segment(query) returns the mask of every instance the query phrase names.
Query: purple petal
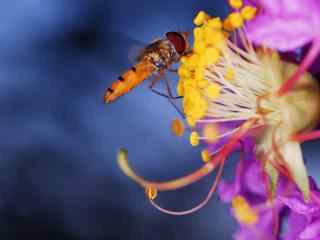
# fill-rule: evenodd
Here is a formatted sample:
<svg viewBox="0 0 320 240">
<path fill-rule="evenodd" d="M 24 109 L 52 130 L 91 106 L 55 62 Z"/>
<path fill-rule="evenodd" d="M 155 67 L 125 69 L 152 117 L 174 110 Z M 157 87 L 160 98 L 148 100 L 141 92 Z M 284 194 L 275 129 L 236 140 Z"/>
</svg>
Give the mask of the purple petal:
<svg viewBox="0 0 320 240">
<path fill-rule="evenodd" d="M 263 173 L 260 162 L 256 161 L 253 161 L 249 166 L 248 165 L 244 174 L 245 183 L 248 190 L 254 194 L 260 195 L 262 196 L 266 196 L 267 191 L 266 190 L 266 185 L 264 181 Z"/>
<path fill-rule="evenodd" d="M 235 240 L 254 239 L 269 239 L 276 240 L 274 239 L 276 238 L 272 237 L 273 223 L 273 213 L 271 209 L 269 210 L 259 214 L 259 219 L 258 223 L 253 226 L 243 225 L 242 224 L 239 230 L 234 236 Z"/>
<path fill-rule="evenodd" d="M 295 213 L 296 212 L 290 212 L 289 217 L 288 215 L 288 220 L 287 224 L 288 228 L 286 234 L 284 238 L 284 240 L 297 240 L 300 234 L 304 229 L 307 223 L 307 220 L 303 215 Z"/>
<path fill-rule="evenodd" d="M 314 222 L 313 223 L 308 225 L 305 229 L 300 235 L 300 238 L 303 239 L 309 240 L 310 239 L 315 239 L 316 237 L 320 237 L 320 220 L 318 220 Z"/>
<path fill-rule="evenodd" d="M 320 22 L 320 5 L 319 1 L 313 0 L 260 0 L 259 3 L 260 10 L 256 18 L 247 24 L 247 34 L 249 39 L 255 43 L 265 45 L 268 47 L 275 48 L 284 51 L 292 50 L 303 45 L 304 45 L 320 35 L 320 30 L 319 26 Z"/>
<path fill-rule="evenodd" d="M 319 205 L 316 204 L 312 202 L 308 203 L 305 203 L 300 193 L 299 195 L 286 197 L 280 197 L 280 200 L 286 205 L 293 211 L 299 214 L 302 214 L 306 216 L 306 217 L 310 217 L 315 214 L 318 213 L 319 213 Z"/>
<path fill-rule="evenodd" d="M 234 183 L 228 183 L 222 180 L 219 185 L 218 188 L 218 193 L 220 197 L 223 202 L 231 202 L 232 198 L 237 195 L 240 194 L 241 184 L 240 182 L 242 173 L 242 162 L 239 162 L 236 168 L 235 174 L 235 178 L 233 182 Z"/>
<path fill-rule="evenodd" d="M 287 51 L 303 45 L 311 41 L 314 37 L 314 30 L 310 22 L 306 21 L 302 18 L 295 17 L 291 18 L 276 18 L 265 16 L 260 16 L 248 25 L 247 30 L 247 35 L 249 39 L 255 43 L 260 44 L 283 51 Z"/>
<path fill-rule="evenodd" d="M 240 185 L 236 183 L 228 183 L 222 180 L 220 184 L 219 185 L 218 190 L 218 194 L 221 200 L 221 201 L 226 202 L 231 202 L 232 198 L 237 195 L 238 195 L 240 189 Z"/>
</svg>

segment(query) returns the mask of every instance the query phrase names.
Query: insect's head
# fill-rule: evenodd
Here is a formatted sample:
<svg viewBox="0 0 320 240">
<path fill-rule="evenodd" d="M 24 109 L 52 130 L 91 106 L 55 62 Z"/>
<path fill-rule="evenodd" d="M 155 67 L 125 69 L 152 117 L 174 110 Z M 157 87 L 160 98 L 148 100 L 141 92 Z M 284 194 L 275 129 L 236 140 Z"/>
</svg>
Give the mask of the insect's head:
<svg viewBox="0 0 320 240">
<path fill-rule="evenodd" d="M 189 47 L 188 41 L 188 37 L 189 33 L 187 32 L 168 32 L 165 34 L 167 39 L 172 43 L 175 48 L 176 51 L 181 55 L 183 55 Z"/>
</svg>

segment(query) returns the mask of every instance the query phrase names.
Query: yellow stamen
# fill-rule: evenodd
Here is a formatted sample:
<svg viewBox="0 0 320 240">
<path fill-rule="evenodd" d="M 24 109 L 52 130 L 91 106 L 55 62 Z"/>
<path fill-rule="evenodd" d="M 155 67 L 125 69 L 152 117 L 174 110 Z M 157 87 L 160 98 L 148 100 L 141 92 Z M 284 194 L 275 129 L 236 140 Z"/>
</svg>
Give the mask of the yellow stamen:
<svg viewBox="0 0 320 240">
<path fill-rule="evenodd" d="M 229 5 L 233 8 L 238 9 L 242 7 L 243 3 L 243 1 L 241 0 L 229 0 Z"/>
<path fill-rule="evenodd" d="M 191 133 L 190 138 L 190 144 L 193 146 L 198 146 L 199 144 L 199 135 L 198 133 L 194 131 L 194 132 Z"/>
<path fill-rule="evenodd" d="M 222 28 L 222 22 L 220 18 L 218 17 L 214 18 L 213 18 L 208 21 L 207 26 L 212 28 L 216 30 L 221 30 Z"/>
<path fill-rule="evenodd" d="M 235 196 L 232 200 L 232 208 L 233 208 L 236 219 L 241 223 L 249 225 L 255 224 L 258 220 L 258 218 L 257 214 L 248 203 L 244 197 L 240 196 Z"/>
<path fill-rule="evenodd" d="M 254 18 L 256 14 L 257 10 L 255 7 L 250 6 L 246 6 L 242 9 L 241 10 L 241 16 L 244 17 L 242 18 L 246 20 L 250 20 Z"/>
<path fill-rule="evenodd" d="M 208 84 L 209 84 L 207 80 L 203 79 L 202 79 L 198 81 L 197 82 L 197 86 L 200 88 L 206 88 L 204 87 L 208 86 Z"/>
<path fill-rule="evenodd" d="M 204 162 L 206 163 L 210 161 L 210 155 L 208 150 L 204 150 L 201 152 L 201 156 L 203 161 Z"/>
<path fill-rule="evenodd" d="M 202 25 L 206 20 L 210 19 L 210 16 L 206 13 L 204 11 L 200 11 L 194 19 L 194 24 L 198 26 Z"/>
<path fill-rule="evenodd" d="M 177 136 L 182 136 L 184 133 L 184 129 L 185 131 L 184 125 L 182 121 L 179 119 L 177 118 L 173 120 L 171 125 L 171 129 L 172 133 L 176 135 Z"/>
<path fill-rule="evenodd" d="M 230 21 L 231 25 L 235 28 L 239 28 L 243 26 L 243 19 L 240 13 L 236 12 L 234 12 L 232 13 L 227 17 L 231 20 Z"/>
<path fill-rule="evenodd" d="M 210 83 L 206 89 L 205 88 L 205 93 L 210 99 L 214 99 L 218 97 L 220 93 L 220 86 L 218 84 L 214 83 Z"/>
<path fill-rule="evenodd" d="M 228 31 L 232 31 L 233 29 L 233 24 L 232 26 L 231 22 L 229 18 L 226 18 L 223 22 L 223 26 L 224 30 Z"/>
<path fill-rule="evenodd" d="M 147 187 L 146 185 L 145 192 L 145 193 L 149 200 L 153 200 L 156 199 L 158 192 L 158 191 L 154 186 L 150 185 L 148 185 Z"/>
<path fill-rule="evenodd" d="M 183 65 L 179 67 L 178 72 L 178 76 L 181 78 L 190 77 L 190 72 L 186 66 Z"/>
<path fill-rule="evenodd" d="M 212 124 L 209 124 L 205 125 L 205 126 L 203 130 L 203 135 L 207 141 L 211 143 L 215 142 L 218 138 L 219 134 L 219 132 L 216 125 Z"/>
<path fill-rule="evenodd" d="M 187 115 L 186 120 L 190 127 L 194 127 L 196 123 L 197 120 L 193 117 L 192 116 L 188 116 Z"/>
<path fill-rule="evenodd" d="M 196 53 L 200 54 L 204 52 L 206 48 L 206 47 L 205 43 L 201 41 L 198 41 L 194 43 L 194 49 L 193 49 Z"/>
<path fill-rule="evenodd" d="M 183 80 L 180 79 L 177 85 L 177 92 L 178 96 L 184 96 L 184 89 Z"/>
<path fill-rule="evenodd" d="M 234 70 L 230 67 L 228 68 L 227 68 L 226 72 L 224 77 L 225 77 L 226 80 L 230 81 L 234 79 L 235 75 L 235 74 Z"/>
<path fill-rule="evenodd" d="M 183 64 L 187 64 L 188 61 L 190 57 L 188 56 L 183 56 L 182 58 L 181 56 L 180 62 Z"/>
<path fill-rule="evenodd" d="M 200 41 L 202 41 L 204 38 L 204 33 L 203 28 L 199 27 L 195 27 L 193 31 L 194 37 L 195 42 Z"/>
<path fill-rule="evenodd" d="M 219 60 L 220 54 L 219 50 L 216 48 L 208 48 L 205 53 L 205 61 L 206 65 L 211 64 L 215 64 Z"/>
</svg>

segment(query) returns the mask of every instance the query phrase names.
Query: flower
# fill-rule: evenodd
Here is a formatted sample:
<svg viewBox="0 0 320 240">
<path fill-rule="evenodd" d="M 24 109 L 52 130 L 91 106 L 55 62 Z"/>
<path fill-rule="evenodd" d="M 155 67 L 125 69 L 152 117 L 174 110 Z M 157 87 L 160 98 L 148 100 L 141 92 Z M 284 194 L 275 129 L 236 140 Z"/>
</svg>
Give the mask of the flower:
<svg viewBox="0 0 320 240">
<path fill-rule="evenodd" d="M 257 164 L 264 178 L 262 182 L 260 176 L 252 175 L 257 177 L 256 183 L 266 187 L 262 190 L 250 184 L 246 187 L 252 192 L 257 191 L 254 198 L 248 197 L 242 192 L 244 182 L 240 180 L 231 188 L 224 186 L 232 197 L 236 193 L 241 195 L 232 204 L 240 211 L 234 211 L 234 215 L 248 223 L 259 223 L 259 219 L 264 219 L 262 225 L 267 224 L 270 214 L 266 209 L 271 209 L 273 215 L 273 211 L 278 211 L 278 205 L 272 205 L 269 198 L 277 196 L 278 192 L 281 187 L 281 179 L 285 176 L 290 183 L 295 183 L 302 194 L 304 200 L 308 200 L 310 195 L 309 181 L 300 146 L 300 141 L 310 138 L 309 131 L 314 128 L 317 123 L 320 109 L 320 94 L 318 85 L 309 73 L 300 73 L 301 80 L 293 89 L 279 96 L 278 91 L 283 85 L 292 73 L 298 69 L 297 65 L 283 60 L 277 51 L 264 47 L 253 47 L 252 42 L 248 40 L 242 26 L 253 17 L 256 9 L 251 6 L 243 6 L 237 1 L 233 1 L 235 11 L 229 14 L 225 20 L 210 16 L 204 12 L 200 12 L 194 20 L 195 25 L 193 49 L 191 53 L 181 58 L 181 64 L 178 71 L 179 79 L 177 90 L 178 94 L 183 97 L 183 110 L 187 123 L 192 131 L 190 135 L 190 142 L 194 147 L 206 145 L 202 154 L 205 164 L 189 175 L 166 182 L 156 182 L 147 180 L 136 174 L 131 168 L 126 157 L 120 158 L 118 162 L 124 173 L 145 189 L 150 203 L 158 209 L 168 214 L 179 215 L 189 214 L 203 207 L 208 201 L 217 188 L 221 178 L 224 164 L 229 154 L 251 141 L 250 154 L 254 156 L 255 164 L 244 167 L 247 174 L 250 168 L 255 169 Z M 181 188 L 193 183 L 217 169 L 216 178 L 206 198 L 199 204 L 190 210 L 182 211 L 172 211 L 161 207 L 154 201 L 158 191 L 167 191 Z M 253 199 L 262 204 L 263 208 L 251 209 Z M 250 213 L 247 217 L 244 213 Z"/>
</svg>

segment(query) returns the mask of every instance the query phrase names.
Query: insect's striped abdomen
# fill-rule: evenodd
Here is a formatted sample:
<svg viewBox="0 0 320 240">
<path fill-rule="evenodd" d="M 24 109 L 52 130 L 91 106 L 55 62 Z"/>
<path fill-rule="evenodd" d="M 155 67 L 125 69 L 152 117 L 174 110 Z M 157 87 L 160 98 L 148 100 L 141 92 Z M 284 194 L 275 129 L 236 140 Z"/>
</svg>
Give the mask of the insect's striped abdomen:
<svg viewBox="0 0 320 240">
<path fill-rule="evenodd" d="M 123 73 L 118 79 L 118 80 L 113 83 L 110 88 L 108 88 L 104 96 L 104 101 L 107 103 L 111 102 L 115 100 L 119 97 L 125 94 L 138 85 L 152 74 L 155 69 L 153 65 L 150 63 L 145 61 L 135 65 L 135 66 Z"/>
</svg>

